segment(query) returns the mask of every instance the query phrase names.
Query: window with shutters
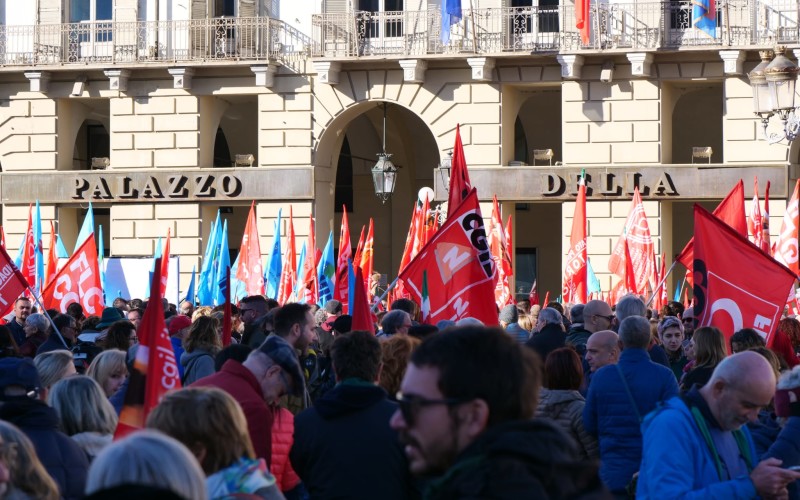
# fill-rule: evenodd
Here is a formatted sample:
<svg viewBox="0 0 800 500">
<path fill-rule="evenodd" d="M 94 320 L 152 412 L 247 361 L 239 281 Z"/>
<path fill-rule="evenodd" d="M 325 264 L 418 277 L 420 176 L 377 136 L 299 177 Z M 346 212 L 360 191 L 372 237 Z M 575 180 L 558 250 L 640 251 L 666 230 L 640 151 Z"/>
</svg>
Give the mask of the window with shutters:
<svg viewBox="0 0 800 500">
<path fill-rule="evenodd" d="M 358 0 L 358 10 L 367 14 L 364 25 L 360 31 L 367 38 L 395 38 L 403 36 L 403 20 L 404 0 Z"/>
<path fill-rule="evenodd" d="M 112 20 L 112 8 L 113 0 L 71 0 L 70 5 L 70 22 L 76 23 L 79 22 L 108 21 Z"/>
<path fill-rule="evenodd" d="M 112 21 L 113 17 L 113 0 L 70 0 L 68 10 L 70 23 L 69 50 L 69 58 L 71 63 L 80 60 L 100 60 L 110 58 L 112 49 L 113 33 Z"/>
</svg>

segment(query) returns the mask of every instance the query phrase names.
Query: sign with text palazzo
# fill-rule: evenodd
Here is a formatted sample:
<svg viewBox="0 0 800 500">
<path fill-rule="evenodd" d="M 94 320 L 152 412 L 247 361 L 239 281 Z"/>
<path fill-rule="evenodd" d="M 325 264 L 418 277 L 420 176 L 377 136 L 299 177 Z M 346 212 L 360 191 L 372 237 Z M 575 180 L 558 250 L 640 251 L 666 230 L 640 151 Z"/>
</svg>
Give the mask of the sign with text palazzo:
<svg viewBox="0 0 800 500">
<path fill-rule="evenodd" d="M 498 316 L 494 298 L 497 269 L 490 251 L 476 192 L 474 187 L 456 210 L 449 214 L 446 222 L 399 276 L 404 282 L 407 289 L 418 303 L 422 304 L 423 271 L 427 271 L 427 280 L 430 303 L 429 325 L 442 320 L 457 320 L 471 316 L 489 325 L 496 325 Z"/>
</svg>

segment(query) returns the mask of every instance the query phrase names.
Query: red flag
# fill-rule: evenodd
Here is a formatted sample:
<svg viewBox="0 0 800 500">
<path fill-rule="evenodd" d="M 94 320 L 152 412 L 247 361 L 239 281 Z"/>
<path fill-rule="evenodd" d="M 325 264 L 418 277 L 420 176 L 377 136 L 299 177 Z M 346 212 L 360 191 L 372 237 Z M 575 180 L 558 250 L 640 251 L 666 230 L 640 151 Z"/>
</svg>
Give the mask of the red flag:
<svg viewBox="0 0 800 500">
<path fill-rule="evenodd" d="M 771 250 L 769 227 L 769 199 L 770 181 L 767 181 L 767 185 L 765 191 L 764 211 L 762 217 L 762 239 L 761 248 L 766 253 L 772 255 Z"/>
<path fill-rule="evenodd" d="M 780 234 L 776 246 L 774 254 L 776 260 L 785 265 L 796 274 L 800 274 L 800 265 L 798 265 L 798 228 L 800 225 L 800 180 L 798 180 L 795 187 L 794 192 L 787 206 L 783 218 Z"/>
<path fill-rule="evenodd" d="M 170 228 L 168 228 L 167 238 L 161 258 L 161 270 L 160 274 L 161 278 L 160 283 L 160 293 L 162 297 L 165 296 L 166 292 L 168 276 L 169 265 L 170 251 Z"/>
<path fill-rule="evenodd" d="M 94 238 L 88 238 L 70 258 L 62 269 L 58 271 L 51 281 L 42 292 L 42 300 L 44 307 L 48 309 L 53 308 L 62 313 L 66 313 L 68 305 L 75 302 L 79 302 L 87 315 L 100 315 L 104 306 L 103 294 L 101 285 L 97 254 Z"/>
<path fill-rule="evenodd" d="M 488 238 L 489 246 L 491 254 L 496 266 L 498 279 L 496 283 L 494 292 L 496 306 L 500 309 L 507 305 L 514 303 L 513 295 L 510 287 L 509 278 L 513 275 L 511 265 L 511 260 L 506 239 L 505 230 L 503 226 L 498 202 L 496 196 L 494 196 Z"/>
<path fill-rule="evenodd" d="M 456 320 L 466 317 L 474 317 L 488 325 L 497 325 L 497 310 L 494 301 L 494 284 L 498 273 L 487 244 L 483 220 L 474 187 L 462 204 L 450 214 L 446 222 L 422 250 L 409 264 L 400 276 L 417 303 L 422 304 L 423 270 L 430 270 L 427 277 L 430 301 L 430 321 L 433 325 L 441 319 Z"/>
<path fill-rule="evenodd" d="M 575 9 L 576 27 L 580 33 L 582 45 L 589 45 L 590 39 L 590 0 L 575 0 Z"/>
<path fill-rule="evenodd" d="M 138 330 L 139 343 L 129 380 L 124 405 L 120 414 L 119 421 L 114 437 L 118 439 L 138 429 L 143 428 L 148 415 L 168 391 L 181 388 L 181 383 L 174 353 L 164 319 L 164 313 L 159 285 L 161 265 L 156 265 L 150 289 L 151 293 L 145 312 Z"/>
<path fill-rule="evenodd" d="M 651 268 L 653 260 L 654 247 L 638 187 L 636 187 L 628 217 L 623 229 L 623 233 L 618 240 L 610 258 L 608 268 L 611 272 L 625 279 L 627 260 L 624 254 L 624 243 L 627 242 L 629 248 L 631 264 L 634 271 L 635 281 L 635 289 L 630 290 L 634 293 L 641 293 L 646 290 L 648 280 L 651 276 L 652 272 Z"/>
<path fill-rule="evenodd" d="M 36 243 L 33 231 L 32 219 L 33 211 L 32 204 L 29 207 L 29 214 L 23 249 L 23 256 L 21 262 L 21 267 L 20 271 L 28 283 L 36 283 L 36 277 L 35 248 Z"/>
<path fill-rule="evenodd" d="M 5 234 L 3 226 L 0 226 L 0 246 L 3 246 L 1 247 L 6 248 Z"/>
<path fill-rule="evenodd" d="M 232 316 L 231 297 L 230 274 L 230 267 L 226 267 L 226 271 L 224 291 L 224 297 L 225 299 L 223 311 L 223 320 L 222 343 L 224 347 L 230 346 L 232 339 Z"/>
<path fill-rule="evenodd" d="M 624 287 L 627 293 L 638 293 L 636 278 L 636 273 L 634 267 L 633 260 L 630 253 L 630 246 L 626 237 L 623 244 L 624 248 L 625 262 Z"/>
<path fill-rule="evenodd" d="M 236 278 L 245 283 L 245 288 L 247 295 L 260 295 L 264 294 L 264 280 L 259 236 L 258 232 L 256 214 L 253 200 L 251 205 L 240 246 L 240 256 L 236 274 Z"/>
<path fill-rule="evenodd" d="M 354 266 L 359 267 L 362 259 L 363 247 L 364 249 L 365 226 L 362 226 L 362 228 L 358 242 L 356 248 L 356 250 L 353 261 Z"/>
<path fill-rule="evenodd" d="M 537 286 L 537 281 L 538 280 L 534 279 L 531 289 L 529 293 L 529 298 L 530 304 L 531 306 L 535 305 L 539 305 L 539 296 Z"/>
<path fill-rule="evenodd" d="M 339 248 L 339 253 L 337 262 L 336 279 L 334 290 L 334 298 L 342 303 L 343 307 L 343 314 L 349 314 L 348 301 L 348 260 L 352 255 L 351 243 L 349 225 L 347 216 L 346 207 L 343 206 L 343 213 L 340 231 Z"/>
<path fill-rule="evenodd" d="M 699 326 L 715 326 L 725 334 L 727 346 L 732 334 L 742 328 L 754 328 L 765 336 L 768 345 L 784 310 L 788 290 L 793 286 L 795 274 L 765 254 L 757 247 L 700 206 L 695 204 L 694 213 L 695 236 L 694 263 L 694 279 L 695 315 Z"/>
<path fill-rule="evenodd" d="M 371 278 L 373 273 L 374 260 L 373 256 L 374 238 L 374 222 L 372 218 L 369 219 L 369 227 L 366 240 L 365 240 L 361 256 L 361 260 L 359 266 L 362 270 L 364 282 L 366 289 L 367 299 L 371 304 L 372 298 Z"/>
<path fill-rule="evenodd" d="M 50 240 L 47 259 L 44 286 L 46 286 L 51 282 L 57 271 L 57 266 L 58 262 L 56 250 L 57 250 L 57 241 L 54 229 L 53 221 L 51 219 L 50 224 Z"/>
<path fill-rule="evenodd" d="M 13 310 L 15 300 L 19 297 L 29 288 L 29 284 L 16 267 L 6 251 L 4 246 L 0 246 L 0 317 Z"/>
<path fill-rule="evenodd" d="M 740 178 L 740 180 L 722 201 L 713 212 L 714 215 L 727 224 L 740 234 L 746 237 L 748 232 L 745 214 L 744 191 L 743 182 Z M 693 260 L 693 239 L 690 239 L 682 251 L 675 259 L 685 266 L 688 270 L 692 270 Z"/>
<path fill-rule="evenodd" d="M 472 188 L 469 176 L 460 134 L 460 126 L 457 124 L 454 150 L 451 165 L 451 172 L 449 184 L 448 217 L 455 212 L 458 207 L 469 194 Z"/>
<path fill-rule="evenodd" d="M 748 219 L 748 228 L 753 238 L 753 243 L 760 248 L 763 248 L 763 242 L 762 238 L 763 234 L 763 222 L 758 194 L 758 181 L 756 176 L 754 183 L 754 196 L 752 202 L 750 217 Z"/>
<path fill-rule="evenodd" d="M 582 176 L 579 182 L 579 189 L 573 216 L 569 250 L 567 255 L 563 283 L 563 301 L 568 302 L 585 304 L 587 300 L 588 281 L 586 211 L 586 190 L 585 181 Z"/>
<path fill-rule="evenodd" d="M 548 291 L 546 291 L 545 296 L 544 303 L 543 301 L 542 307 L 547 307 L 547 303 L 548 305 L 550 301 L 550 292 Z"/>
<path fill-rule="evenodd" d="M 665 278 L 666 274 L 665 255 L 662 251 L 661 260 L 661 266 L 659 276 L 659 281 L 664 280 L 662 284 L 659 292 L 660 300 L 660 305 L 659 309 L 668 303 L 669 299 L 667 290 L 667 286 Z"/>
<path fill-rule="evenodd" d="M 374 333 L 374 324 L 364 283 L 363 273 L 361 267 L 354 267 L 355 277 L 355 289 L 352 304 L 352 331 L 361 330 L 368 331 Z"/>
<path fill-rule="evenodd" d="M 400 275 L 416 253 L 414 250 L 417 238 L 418 227 L 422 224 L 422 209 L 419 202 L 415 202 L 409 229 L 398 272 L 398 276 Z M 399 298 L 410 298 L 410 296 L 406 291 L 402 280 L 398 279 L 395 286 L 390 292 L 390 304 L 395 300 Z"/>
<path fill-rule="evenodd" d="M 292 295 L 295 289 L 297 280 L 296 271 L 296 260 L 297 256 L 295 234 L 293 224 L 292 206 L 290 204 L 290 214 L 288 230 L 288 245 L 287 250 L 284 256 L 283 265 L 277 300 L 281 304 L 285 304 Z"/>
<path fill-rule="evenodd" d="M 310 304 L 316 304 L 318 300 L 317 265 L 318 260 L 315 239 L 315 230 L 313 217 L 309 217 L 309 232 L 306 256 L 303 265 L 301 280 L 305 303 Z"/>
</svg>

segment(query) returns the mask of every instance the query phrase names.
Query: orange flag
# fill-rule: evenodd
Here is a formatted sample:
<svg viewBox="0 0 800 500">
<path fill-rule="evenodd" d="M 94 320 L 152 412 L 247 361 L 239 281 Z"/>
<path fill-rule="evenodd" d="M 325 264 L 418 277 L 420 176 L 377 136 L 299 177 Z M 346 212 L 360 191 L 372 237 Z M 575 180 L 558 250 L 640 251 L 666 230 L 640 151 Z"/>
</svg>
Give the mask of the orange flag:
<svg viewBox="0 0 800 500">
<path fill-rule="evenodd" d="M 57 241 L 54 229 L 53 221 L 51 219 L 50 224 L 50 240 L 47 259 L 44 286 L 47 286 L 56 274 L 58 261 L 56 252 L 57 248 Z"/>
<path fill-rule="evenodd" d="M 348 260 L 352 255 L 352 251 L 349 225 L 347 216 L 346 207 L 343 206 L 343 212 L 340 232 L 339 247 L 334 294 L 334 299 L 339 300 L 343 306 L 343 314 L 349 314 L 348 301 Z"/>
<path fill-rule="evenodd" d="M 469 194 L 472 188 L 469 176 L 460 134 L 460 126 L 457 124 L 455 142 L 451 167 L 451 172 L 449 184 L 448 215 L 452 214 Z"/>
<path fill-rule="evenodd" d="M 103 293 L 101 284 L 96 245 L 93 238 L 87 238 L 84 242 L 73 254 L 62 269 L 57 272 L 42 292 L 42 301 L 45 308 L 54 308 L 62 313 L 66 313 L 68 304 L 79 302 L 87 315 L 101 315 L 104 306 Z"/>
<path fill-rule="evenodd" d="M 130 376 L 124 403 L 114 437 L 118 439 L 138 429 L 144 428 L 146 418 L 168 391 L 181 388 L 181 382 L 174 353 L 164 319 L 164 313 L 159 284 L 161 280 L 160 272 L 163 265 L 156 265 L 150 289 L 152 291 L 138 331 L 139 343 Z"/>
<path fill-rule="evenodd" d="M 250 209 L 240 247 L 240 255 L 239 262 L 236 273 L 236 278 L 245 283 L 245 289 L 248 296 L 264 294 L 264 280 L 259 237 L 255 209 L 253 200 Z"/>
<path fill-rule="evenodd" d="M 798 262 L 798 227 L 800 227 L 800 180 L 798 180 L 791 198 L 787 205 L 783 218 L 780 234 L 776 245 L 774 257 L 779 262 L 783 264 L 787 267 L 796 275 L 800 272 L 800 266 Z"/>
<path fill-rule="evenodd" d="M 167 236 L 166 241 L 163 252 L 161 257 L 160 288 L 160 292 L 162 297 L 164 297 L 166 293 L 168 274 L 169 267 L 170 249 L 170 228 L 168 228 Z"/>
<path fill-rule="evenodd" d="M 626 237 L 623 242 L 625 255 L 625 271 L 624 280 L 627 293 L 639 293 L 638 291 L 636 279 L 636 274 L 630 251 L 630 246 Z"/>
<path fill-rule="evenodd" d="M 488 235 L 488 243 L 491 254 L 497 269 L 497 279 L 494 292 L 496 306 L 500 309 L 507 305 L 514 303 L 513 296 L 510 288 L 509 279 L 512 274 L 511 259 L 501 216 L 498 202 L 496 196 L 493 196 L 493 204 Z"/>
<path fill-rule="evenodd" d="M 358 242 L 356 247 L 356 251 L 353 260 L 353 265 L 356 267 L 360 267 L 364 245 L 364 241 L 365 233 L 366 228 L 363 225 Z"/>
<path fill-rule="evenodd" d="M 306 256 L 303 265 L 302 275 L 301 277 L 305 303 L 310 304 L 316 304 L 318 301 L 317 266 L 317 253 L 315 239 L 315 230 L 313 217 L 309 217 L 309 232 Z"/>
<path fill-rule="evenodd" d="M 757 176 L 754 181 L 754 194 L 752 202 L 750 217 L 748 219 L 748 229 L 752 237 L 752 242 L 760 248 L 762 248 L 763 222 L 758 194 L 758 181 Z"/>
<path fill-rule="evenodd" d="M 296 271 L 296 260 L 297 256 L 295 234 L 293 224 L 292 207 L 290 204 L 290 212 L 288 230 L 288 244 L 286 253 L 283 260 L 283 266 L 277 300 L 282 305 L 286 303 L 292 295 L 295 289 L 297 280 Z"/>
<path fill-rule="evenodd" d="M 373 257 L 374 239 L 374 222 L 372 218 L 369 219 L 369 227 L 366 239 L 364 243 L 359 267 L 362 269 L 362 273 L 364 277 L 364 282 L 366 289 L 367 299 L 371 304 L 372 298 L 371 278 L 373 273 L 373 267 L 374 261 Z"/>
<path fill-rule="evenodd" d="M 634 273 L 635 287 L 631 291 L 635 293 L 641 293 L 646 290 L 648 281 L 652 274 L 651 268 L 653 260 L 654 246 L 638 187 L 635 187 L 631 207 L 623 231 L 614 248 L 608 264 L 609 271 L 625 279 L 627 287 L 629 283 L 625 276 L 628 271 L 626 267 L 629 261 Z M 627 242 L 630 259 L 626 258 L 624 246 Z"/>
<path fill-rule="evenodd" d="M 567 256 L 566 264 L 564 272 L 563 289 L 564 302 L 568 302 L 585 304 L 587 300 L 588 283 L 586 209 L 586 191 L 585 180 L 582 176 L 579 182 L 579 189 L 573 216 L 569 250 Z"/>
</svg>

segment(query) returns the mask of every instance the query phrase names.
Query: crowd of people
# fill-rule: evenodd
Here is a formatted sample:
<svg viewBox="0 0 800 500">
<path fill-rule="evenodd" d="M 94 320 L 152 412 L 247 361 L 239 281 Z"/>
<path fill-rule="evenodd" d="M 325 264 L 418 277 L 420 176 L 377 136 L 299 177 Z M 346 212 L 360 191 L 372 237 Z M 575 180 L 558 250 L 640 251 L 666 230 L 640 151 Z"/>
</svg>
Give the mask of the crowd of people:
<svg viewBox="0 0 800 500">
<path fill-rule="evenodd" d="M 800 477 L 800 320 L 784 316 L 767 348 L 761 333 L 748 327 L 733 333 L 698 324 L 691 311 L 674 301 L 659 311 L 649 310 L 640 296 L 626 295 L 613 305 L 597 300 L 565 307 L 556 301 L 542 306 L 521 301 L 498 310 L 498 326 L 487 326 L 472 318 L 422 325 L 417 304 L 401 298 L 374 316 L 373 331 L 352 331 L 352 319 L 335 299 L 320 307 L 298 303 L 280 304 L 262 296 L 248 296 L 233 307 L 232 342 L 223 347 L 224 308 L 162 303 L 183 388 L 169 392 L 147 416 L 144 430 L 113 440 L 138 345 L 147 302 L 118 298 L 98 316 L 86 317 L 77 303 L 64 312 L 35 310 L 28 298 L 20 297 L 0 330 L 0 498 L 330 499 L 585 498 L 800 498 L 796 482 Z"/>
</svg>

